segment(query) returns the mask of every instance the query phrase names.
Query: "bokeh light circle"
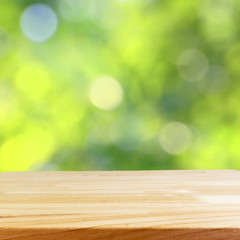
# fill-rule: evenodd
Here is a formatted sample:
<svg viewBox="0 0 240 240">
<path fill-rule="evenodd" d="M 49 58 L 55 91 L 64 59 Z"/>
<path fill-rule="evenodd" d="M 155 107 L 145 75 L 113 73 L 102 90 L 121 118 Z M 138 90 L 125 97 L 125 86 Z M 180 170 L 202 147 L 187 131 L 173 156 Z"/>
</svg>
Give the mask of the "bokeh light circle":
<svg viewBox="0 0 240 240">
<path fill-rule="evenodd" d="M 105 110 L 112 110 L 116 108 L 122 101 L 123 97 L 123 90 L 121 86 L 118 82 L 118 81 L 108 76 L 104 76 L 95 80 L 95 81 L 91 87 L 90 92 L 90 99 L 93 105 L 94 105 L 100 109 Z"/>
<path fill-rule="evenodd" d="M 9 137 L 2 145 L 0 149 L 0 167 L 2 171 L 25 171 L 29 169 L 32 165 L 45 162 L 53 153 L 56 147 L 55 140 L 53 133 L 48 128 L 44 128 L 36 126 L 30 126 L 25 129 L 17 135 Z"/>
<path fill-rule="evenodd" d="M 41 4 L 37 3 L 39 4 L 34 4 L 26 8 L 21 17 L 21 21 L 20 22 L 22 30 L 25 36 L 31 40 L 35 42 L 43 42 L 49 39 L 56 31 L 58 23 L 57 17 L 54 11 L 48 6 L 44 4 Z"/>
<path fill-rule="evenodd" d="M 46 94 L 49 90 L 51 86 L 51 83 L 49 73 L 45 68 L 44 66 L 38 63 L 31 63 L 33 64 L 29 64 L 22 66 L 16 74 L 15 81 L 15 85 L 19 91 L 20 92 L 26 97 L 27 97 L 33 100 L 40 100 L 44 98 Z"/>
<path fill-rule="evenodd" d="M 200 5 L 199 8 L 202 20 L 202 27 L 201 29 L 203 37 L 209 41 L 213 42 L 213 43 L 217 44 L 220 42 L 228 41 L 234 38 L 235 34 L 236 34 L 237 30 L 234 17 L 234 1 L 230 0 L 202 0 Z"/>
<path fill-rule="evenodd" d="M 229 84 L 229 77 L 227 72 L 223 68 L 219 66 L 214 65 L 210 67 L 208 72 L 207 74 L 202 80 L 198 82 L 199 90 L 203 93 L 207 95 L 217 95 L 223 93 L 227 88 Z"/>
<path fill-rule="evenodd" d="M 179 73 L 184 80 L 193 82 L 198 81 L 203 78 L 206 74 L 208 70 L 208 60 L 206 56 L 200 51 L 196 49 L 189 49 L 181 54 L 178 60 L 178 67 Z"/>
<path fill-rule="evenodd" d="M 159 139 L 162 149 L 171 154 L 180 154 L 186 151 L 190 144 L 192 139 L 192 135 L 191 131 L 188 126 L 182 123 L 173 121 L 169 123 L 164 126 L 160 134 Z"/>
</svg>

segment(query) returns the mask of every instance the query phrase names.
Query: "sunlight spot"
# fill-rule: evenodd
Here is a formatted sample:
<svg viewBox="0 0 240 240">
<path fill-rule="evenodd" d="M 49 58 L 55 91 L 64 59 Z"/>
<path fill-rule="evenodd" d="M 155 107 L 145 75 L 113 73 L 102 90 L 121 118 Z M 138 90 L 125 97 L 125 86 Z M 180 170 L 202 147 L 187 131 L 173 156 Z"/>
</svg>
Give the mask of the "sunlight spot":
<svg viewBox="0 0 240 240">
<path fill-rule="evenodd" d="M 202 80 L 198 82 L 199 88 L 199 90 L 203 93 L 207 95 L 216 95 L 222 93 L 228 86 L 229 82 L 229 78 L 227 73 L 222 67 L 218 66 L 211 66 L 207 74 Z"/>
<path fill-rule="evenodd" d="M 200 6 L 200 12 L 202 16 L 202 30 L 205 38 L 214 42 L 230 40 L 232 38 L 233 38 L 237 31 L 237 25 L 235 24 L 234 13 L 234 4 L 232 0 L 203 0 Z"/>
<path fill-rule="evenodd" d="M 190 129 L 184 124 L 179 122 L 171 122 L 166 125 L 165 125 L 160 134 L 159 139 L 161 145 L 163 149 L 167 152 L 171 154 L 180 154 L 186 151 L 191 142 L 192 136 Z"/>
<path fill-rule="evenodd" d="M 226 19 L 230 17 L 231 17 L 233 10 L 233 1 L 231 0 L 202 0 L 200 5 L 200 9 L 199 9 L 202 16 L 208 18 L 208 20 L 212 19 L 216 19 L 217 20 L 220 18 Z"/>
<path fill-rule="evenodd" d="M 121 85 L 114 79 L 108 76 L 104 76 L 99 78 L 93 83 L 93 84 L 90 90 L 90 99 L 92 103 L 93 104 L 97 107 L 103 110 L 112 110 L 116 108 L 122 101 L 123 97 L 123 91 Z"/>
<path fill-rule="evenodd" d="M 208 61 L 206 57 L 203 53 L 198 50 L 194 49 L 190 49 L 181 54 L 178 60 L 178 67 L 179 73 L 184 80 L 193 82 L 198 81 L 204 77 L 207 72 L 208 68 Z"/>
<path fill-rule="evenodd" d="M 4 142 L 0 149 L 0 167 L 1 171 L 23 171 L 28 170 L 31 165 L 34 164 L 47 161 L 53 152 L 55 148 L 55 143 L 54 139 L 52 135 L 49 131 L 33 126 L 35 127 L 30 127 L 24 132 L 8 139 L 8 140 Z"/>
<path fill-rule="evenodd" d="M 17 87 L 24 95 L 29 97 L 33 99 L 41 99 L 46 94 L 50 87 L 50 78 L 49 74 L 41 64 L 31 64 L 23 66 L 19 71 L 18 71 L 15 79 L 15 83 Z"/>
</svg>

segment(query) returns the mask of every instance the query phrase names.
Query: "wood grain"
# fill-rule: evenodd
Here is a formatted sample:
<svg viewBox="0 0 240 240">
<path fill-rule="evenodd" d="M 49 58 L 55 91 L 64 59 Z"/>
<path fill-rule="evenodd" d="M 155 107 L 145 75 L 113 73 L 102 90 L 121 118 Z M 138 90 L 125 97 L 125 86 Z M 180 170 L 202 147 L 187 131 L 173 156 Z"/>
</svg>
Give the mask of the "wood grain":
<svg viewBox="0 0 240 240">
<path fill-rule="evenodd" d="M 240 239 L 240 172 L 235 170 L 182 170 L 178 171 L 125 171 L 93 172 L 8 172 L 0 174 L 0 240 L 41 240 L 53 240 L 57 239 L 80 240 L 112 239 L 127 240 L 133 239 L 143 240 L 193 240 L 214 239 L 219 240 Z"/>
</svg>

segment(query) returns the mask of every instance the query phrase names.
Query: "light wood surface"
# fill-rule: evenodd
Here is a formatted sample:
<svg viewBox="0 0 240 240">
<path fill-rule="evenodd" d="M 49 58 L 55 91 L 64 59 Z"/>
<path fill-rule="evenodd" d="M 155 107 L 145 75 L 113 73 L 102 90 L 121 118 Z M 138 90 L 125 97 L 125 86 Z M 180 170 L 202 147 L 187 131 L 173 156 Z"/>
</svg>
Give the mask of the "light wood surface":
<svg viewBox="0 0 240 240">
<path fill-rule="evenodd" d="M 182 170 L 178 171 L 121 171 L 99 172 L 8 172 L 0 174 L 0 240 L 84 240 L 103 240 L 107 239 L 122 240 L 204 240 L 208 239 L 219 240 L 240 240 L 240 172 L 235 170 Z"/>
</svg>

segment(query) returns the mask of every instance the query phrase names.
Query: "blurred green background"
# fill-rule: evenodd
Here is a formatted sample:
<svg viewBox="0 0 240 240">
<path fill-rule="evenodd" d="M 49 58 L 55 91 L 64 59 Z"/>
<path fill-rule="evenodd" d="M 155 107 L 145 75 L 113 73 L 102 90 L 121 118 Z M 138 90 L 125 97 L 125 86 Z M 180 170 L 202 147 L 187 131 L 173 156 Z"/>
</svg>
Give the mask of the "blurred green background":
<svg viewBox="0 0 240 240">
<path fill-rule="evenodd" d="M 240 168 L 240 112 L 238 108 L 240 100 L 240 1 L 234 0 L 79 0 L 49 0 L 42 1 L 18 0 L 14 1 L 0 0 L 1 5 L 0 14 L 0 171 L 53 170 L 123 170 L 156 169 L 187 169 Z"/>
</svg>

